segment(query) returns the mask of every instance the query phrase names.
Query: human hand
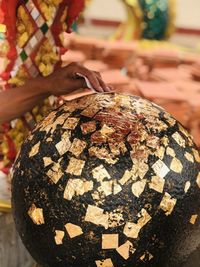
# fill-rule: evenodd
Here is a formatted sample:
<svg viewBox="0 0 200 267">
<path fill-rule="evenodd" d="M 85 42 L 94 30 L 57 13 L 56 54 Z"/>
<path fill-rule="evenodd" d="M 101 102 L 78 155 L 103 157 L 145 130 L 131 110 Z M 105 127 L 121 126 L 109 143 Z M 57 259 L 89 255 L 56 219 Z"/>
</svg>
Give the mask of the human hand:
<svg viewBox="0 0 200 267">
<path fill-rule="evenodd" d="M 97 92 L 107 92 L 111 91 L 111 87 L 105 84 L 101 77 L 100 73 L 93 71 L 90 70 L 86 68 L 82 65 L 77 63 L 71 63 L 65 67 L 61 68 L 45 78 L 47 87 L 46 88 L 50 94 L 57 95 L 64 95 L 81 88 L 87 88 L 92 89 Z"/>
</svg>

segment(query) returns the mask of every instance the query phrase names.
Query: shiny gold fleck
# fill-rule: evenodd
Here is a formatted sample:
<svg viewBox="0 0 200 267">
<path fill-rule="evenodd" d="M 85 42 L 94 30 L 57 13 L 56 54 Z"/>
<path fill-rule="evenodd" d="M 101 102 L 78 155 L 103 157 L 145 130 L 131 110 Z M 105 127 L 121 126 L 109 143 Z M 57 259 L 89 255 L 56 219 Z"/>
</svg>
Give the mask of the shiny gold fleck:
<svg viewBox="0 0 200 267">
<path fill-rule="evenodd" d="M 53 163 L 54 163 L 50 157 L 45 157 L 43 158 L 44 166 L 45 167 L 46 167 L 52 164 Z"/>
<path fill-rule="evenodd" d="M 101 185 L 96 189 L 100 192 L 98 193 L 102 193 L 106 196 L 108 196 L 112 194 L 113 188 L 113 181 L 105 181 L 101 182 Z"/>
<path fill-rule="evenodd" d="M 139 217 L 139 218 L 137 223 L 127 222 L 124 228 L 124 229 L 123 233 L 128 237 L 136 239 L 138 236 L 140 231 L 152 218 L 145 209 L 142 209 L 141 212 L 139 212 L 137 216 Z"/>
<path fill-rule="evenodd" d="M 86 181 L 79 179 L 69 179 L 65 188 L 64 194 L 64 198 L 68 200 L 71 200 L 76 194 L 76 196 L 83 195 L 88 192 L 92 190 L 93 188 L 93 181 Z"/>
<path fill-rule="evenodd" d="M 104 214 L 104 210 L 98 207 L 90 205 L 89 204 L 86 212 L 85 221 L 90 222 L 96 225 L 101 225 L 106 229 L 108 229 L 108 214 Z"/>
<path fill-rule="evenodd" d="M 84 135 L 86 135 L 86 134 L 94 132 L 96 129 L 96 122 L 94 121 L 88 121 L 90 122 L 82 123 L 80 127 L 81 127 L 81 130 Z"/>
<path fill-rule="evenodd" d="M 40 141 L 32 147 L 30 152 L 29 153 L 29 157 L 32 157 L 38 154 L 41 142 Z"/>
<path fill-rule="evenodd" d="M 186 143 L 182 136 L 177 132 L 175 132 L 172 136 L 172 138 L 178 143 L 176 144 L 180 144 L 178 145 L 185 148 L 186 144 Z"/>
<path fill-rule="evenodd" d="M 168 147 L 169 143 L 169 140 L 167 136 L 164 136 L 161 140 L 161 144 L 165 145 L 164 146 L 164 147 Z"/>
<path fill-rule="evenodd" d="M 55 184 L 59 181 L 63 174 L 62 169 L 61 171 L 61 167 L 59 163 L 54 162 L 54 165 L 50 168 L 52 169 L 48 170 L 47 175 Z"/>
<path fill-rule="evenodd" d="M 102 148 L 94 147 L 94 146 L 88 149 L 90 157 L 95 156 L 100 159 L 104 160 L 109 164 L 113 164 L 117 163 L 119 159 L 117 158 L 113 158 L 114 155 L 110 154 L 108 150 L 106 148 Z"/>
<path fill-rule="evenodd" d="M 93 104 L 91 105 L 82 111 L 81 114 L 82 115 L 86 117 L 87 117 L 91 118 L 95 116 L 95 114 L 99 112 L 101 109 L 99 106 L 100 105 Z"/>
<path fill-rule="evenodd" d="M 188 180 L 185 184 L 185 188 L 184 189 L 185 193 L 187 193 L 191 186 L 191 182 L 189 181 Z"/>
<path fill-rule="evenodd" d="M 198 217 L 197 213 L 196 215 L 192 215 L 190 219 L 190 223 L 194 225 L 195 224 Z"/>
<path fill-rule="evenodd" d="M 125 145 L 125 143 L 121 142 L 117 142 L 115 143 L 111 142 L 110 144 L 109 142 L 109 147 L 111 151 L 111 152 L 113 155 L 118 156 L 122 153 L 124 155 L 126 153 L 127 149 Z"/>
<path fill-rule="evenodd" d="M 123 232 L 127 237 L 137 239 L 140 231 L 141 230 L 140 226 L 135 223 L 129 222 L 127 222 L 124 228 Z"/>
<path fill-rule="evenodd" d="M 199 171 L 197 178 L 196 183 L 197 181 L 197 185 L 199 186 L 200 189 L 200 173 Z"/>
<path fill-rule="evenodd" d="M 142 209 L 140 213 L 138 213 L 138 217 L 140 217 L 137 223 L 137 225 L 141 226 L 139 227 L 141 228 L 145 226 L 152 218 L 145 209 Z"/>
<path fill-rule="evenodd" d="M 194 163 L 194 159 L 193 155 L 187 152 L 186 151 L 185 155 L 184 155 L 187 160 L 193 163 Z"/>
<path fill-rule="evenodd" d="M 145 262 L 149 261 L 155 257 L 150 253 L 147 251 L 146 251 L 140 258 L 141 261 Z"/>
<path fill-rule="evenodd" d="M 41 225 L 45 223 L 44 221 L 43 210 L 42 208 L 37 208 L 35 204 L 32 204 L 28 211 L 28 214 L 34 223 L 34 224 L 39 225 Z"/>
<path fill-rule="evenodd" d="M 118 227 L 122 225 L 124 225 L 123 210 L 123 208 L 119 208 L 117 209 L 112 211 L 108 213 L 109 217 L 108 220 L 108 224 L 109 228 L 113 228 Z"/>
<path fill-rule="evenodd" d="M 196 161 L 199 163 L 200 163 L 200 157 L 199 153 L 196 149 L 192 149 L 193 153 L 194 156 Z"/>
<path fill-rule="evenodd" d="M 73 175 L 80 176 L 84 167 L 85 163 L 85 161 L 81 160 L 79 160 L 75 158 L 71 157 L 73 158 L 70 158 L 70 159 L 66 172 L 69 173 Z"/>
<path fill-rule="evenodd" d="M 152 176 L 151 181 L 149 184 L 149 188 L 154 190 L 160 193 L 162 193 L 164 189 L 165 181 L 166 180 L 161 177 L 156 176 Z"/>
<path fill-rule="evenodd" d="M 133 246 L 133 245 L 130 241 L 126 241 L 126 242 L 115 250 L 126 260 L 128 260 L 131 254 L 133 254 L 136 250 Z"/>
<path fill-rule="evenodd" d="M 55 146 L 58 152 L 61 156 L 66 153 L 69 149 L 71 145 L 70 136 L 71 138 L 71 132 L 69 131 L 65 131 L 60 142 L 58 142 Z"/>
<path fill-rule="evenodd" d="M 151 148 L 154 148 L 155 149 L 159 146 L 160 140 L 158 137 L 154 136 L 148 136 L 146 141 L 146 145 Z"/>
<path fill-rule="evenodd" d="M 131 171 L 127 170 L 124 172 L 124 174 L 120 180 L 119 181 L 120 184 L 123 185 L 129 181 L 131 179 L 132 175 Z"/>
<path fill-rule="evenodd" d="M 87 144 L 85 141 L 78 139 L 75 138 L 73 141 L 73 142 L 69 150 L 69 151 L 77 157 L 82 153 L 85 148 L 86 148 Z"/>
<path fill-rule="evenodd" d="M 65 233 L 64 231 L 56 230 L 55 233 L 55 238 L 54 236 L 55 242 L 58 246 L 59 245 L 63 244 L 63 240 Z"/>
<path fill-rule="evenodd" d="M 66 229 L 68 234 L 69 234 L 70 238 L 73 238 L 79 236 L 83 234 L 82 228 L 79 226 L 71 223 L 67 223 L 65 226 Z"/>
<path fill-rule="evenodd" d="M 109 179 L 111 178 L 109 174 L 103 165 L 101 165 L 97 167 L 92 170 L 92 174 L 94 179 L 95 179 L 99 182 L 102 182 L 105 178 Z"/>
<path fill-rule="evenodd" d="M 156 163 L 153 164 L 152 168 L 156 174 L 158 176 L 162 178 L 163 178 L 167 175 L 170 170 L 169 169 L 164 162 L 159 159 Z"/>
<path fill-rule="evenodd" d="M 175 159 L 174 157 L 170 165 L 170 169 L 175 172 L 177 173 L 181 173 L 183 168 L 183 166 L 180 160 L 175 157 Z"/>
<path fill-rule="evenodd" d="M 115 132 L 115 129 L 106 125 L 107 124 L 104 124 L 100 131 L 101 135 L 105 137 L 109 136 L 110 135 Z"/>
<path fill-rule="evenodd" d="M 102 234 L 102 249 L 114 249 L 118 248 L 119 244 L 118 246 L 119 240 L 119 235 L 117 234 Z"/>
<path fill-rule="evenodd" d="M 109 257 L 108 259 L 95 261 L 97 267 L 114 267 L 114 266 L 111 259 Z"/>
<path fill-rule="evenodd" d="M 122 187 L 118 184 L 116 180 L 115 180 L 113 184 L 113 194 L 115 195 L 119 193 L 122 189 Z"/>
<path fill-rule="evenodd" d="M 155 157 L 156 156 L 161 160 L 163 160 L 165 153 L 166 150 L 165 147 L 161 146 L 157 149 L 156 150 L 154 153 Z"/>
<path fill-rule="evenodd" d="M 80 120 L 79 118 L 69 117 L 65 122 L 62 127 L 63 129 L 74 130 L 78 124 L 79 120 Z"/>
<path fill-rule="evenodd" d="M 143 179 L 147 172 L 148 172 L 149 168 L 148 164 L 147 164 L 144 162 L 140 160 L 132 159 L 133 163 L 133 166 L 131 171 L 132 175 L 132 179 L 134 180 L 139 176 L 140 179 Z"/>
<path fill-rule="evenodd" d="M 146 179 L 142 179 L 141 181 L 136 181 L 138 182 L 133 183 L 132 188 L 132 192 L 138 199 L 140 196 L 143 192 L 145 188 L 147 181 Z"/>
<path fill-rule="evenodd" d="M 166 152 L 166 154 L 172 157 L 175 157 L 176 155 L 175 151 L 173 151 L 175 150 L 169 147 L 167 147 Z"/>
<path fill-rule="evenodd" d="M 172 196 L 168 193 L 164 193 L 166 194 L 164 195 L 159 207 L 164 211 L 166 216 L 170 215 L 172 213 L 177 201 L 177 199 L 170 197 Z"/>
</svg>

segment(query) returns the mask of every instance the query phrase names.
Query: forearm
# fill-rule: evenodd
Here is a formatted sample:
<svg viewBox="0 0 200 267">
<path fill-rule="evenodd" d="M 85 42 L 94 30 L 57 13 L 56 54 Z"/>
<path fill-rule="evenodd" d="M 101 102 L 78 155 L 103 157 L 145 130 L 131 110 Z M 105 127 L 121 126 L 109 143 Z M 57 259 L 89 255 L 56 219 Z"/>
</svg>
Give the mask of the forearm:
<svg viewBox="0 0 200 267">
<path fill-rule="evenodd" d="M 39 78 L 28 81 L 24 86 L 7 90 L 0 93 L 0 124 L 4 122 L 6 122 L 19 117 L 25 113 L 25 112 L 29 111 L 43 100 L 50 95 L 48 86 L 49 85 L 44 82 L 43 83 L 44 78 Z"/>
</svg>

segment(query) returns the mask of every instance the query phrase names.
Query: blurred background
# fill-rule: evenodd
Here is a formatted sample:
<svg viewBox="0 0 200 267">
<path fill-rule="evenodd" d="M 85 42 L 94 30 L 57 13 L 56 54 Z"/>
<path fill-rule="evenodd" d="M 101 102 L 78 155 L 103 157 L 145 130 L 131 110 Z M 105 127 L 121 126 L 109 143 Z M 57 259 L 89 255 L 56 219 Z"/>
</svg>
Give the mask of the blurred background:
<svg viewBox="0 0 200 267">
<path fill-rule="evenodd" d="M 199 17 L 200 4 L 199 0 L 94 0 L 89 0 L 85 9 L 78 22 L 74 26 L 75 34 L 65 34 L 65 45 L 69 50 L 63 57 L 64 65 L 74 61 L 81 62 L 87 67 L 96 71 L 100 71 L 105 81 L 113 85 L 116 91 L 130 94 L 139 95 L 153 101 L 162 106 L 184 125 L 192 134 L 198 146 L 200 146 L 200 15 Z M 77 93 L 67 98 L 77 97 Z"/>
</svg>

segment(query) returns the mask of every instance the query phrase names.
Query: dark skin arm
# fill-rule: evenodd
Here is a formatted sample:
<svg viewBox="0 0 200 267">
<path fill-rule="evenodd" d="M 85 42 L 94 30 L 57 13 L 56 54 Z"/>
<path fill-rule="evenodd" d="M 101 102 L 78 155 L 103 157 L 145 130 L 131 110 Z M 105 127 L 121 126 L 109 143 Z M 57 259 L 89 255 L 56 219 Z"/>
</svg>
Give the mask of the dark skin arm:
<svg viewBox="0 0 200 267">
<path fill-rule="evenodd" d="M 19 117 L 26 112 L 31 110 L 35 106 L 42 102 L 46 98 L 51 95 L 59 96 L 60 95 L 65 95 L 74 91 L 78 89 L 87 87 L 86 83 L 84 79 L 77 76 L 77 73 L 84 75 L 89 81 L 93 88 L 97 92 L 107 92 L 111 89 L 103 82 L 99 73 L 91 71 L 80 65 L 76 63 L 72 63 L 65 67 L 60 69 L 47 77 L 40 77 L 30 80 L 24 85 L 20 87 L 4 91 L 0 93 L 0 124 L 11 120 Z"/>
</svg>

